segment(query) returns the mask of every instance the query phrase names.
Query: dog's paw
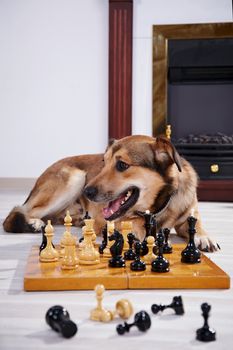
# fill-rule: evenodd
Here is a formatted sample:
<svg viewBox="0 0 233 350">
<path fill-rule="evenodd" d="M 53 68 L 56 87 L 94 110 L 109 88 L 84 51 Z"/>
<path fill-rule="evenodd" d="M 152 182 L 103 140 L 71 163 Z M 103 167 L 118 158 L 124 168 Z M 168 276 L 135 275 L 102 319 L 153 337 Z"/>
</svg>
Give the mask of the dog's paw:
<svg viewBox="0 0 233 350">
<path fill-rule="evenodd" d="M 218 243 L 209 237 L 210 236 L 204 235 L 196 235 L 195 238 L 195 243 L 199 250 L 200 249 L 202 251 L 209 252 L 213 252 L 217 251 L 221 249 Z"/>
<path fill-rule="evenodd" d="M 31 228 L 33 233 L 34 232 L 42 232 L 44 227 L 45 227 L 45 223 L 40 219 L 36 218 L 32 218 L 28 220 L 28 224 Z"/>
</svg>

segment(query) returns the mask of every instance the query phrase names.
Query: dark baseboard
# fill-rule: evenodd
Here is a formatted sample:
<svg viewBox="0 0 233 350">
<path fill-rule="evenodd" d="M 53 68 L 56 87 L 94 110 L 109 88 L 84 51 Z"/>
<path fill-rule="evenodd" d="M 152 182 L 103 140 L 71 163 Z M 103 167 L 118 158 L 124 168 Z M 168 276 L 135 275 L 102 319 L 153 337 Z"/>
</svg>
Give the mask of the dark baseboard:
<svg viewBox="0 0 233 350">
<path fill-rule="evenodd" d="M 233 180 L 200 180 L 198 188 L 198 200 L 205 201 L 214 201 L 229 202 L 233 202 Z"/>
</svg>

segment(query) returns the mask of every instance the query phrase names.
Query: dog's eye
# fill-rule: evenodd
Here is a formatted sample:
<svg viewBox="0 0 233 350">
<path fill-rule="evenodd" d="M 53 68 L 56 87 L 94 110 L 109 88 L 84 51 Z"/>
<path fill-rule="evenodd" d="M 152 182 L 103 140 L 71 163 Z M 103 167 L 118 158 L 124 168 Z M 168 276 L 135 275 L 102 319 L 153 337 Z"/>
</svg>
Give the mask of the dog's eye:
<svg viewBox="0 0 233 350">
<path fill-rule="evenodd" d="M 116 169 L 121 172 L 122 172 L 128 169 L 129 167 L 130 166 L 126 163 L 120 160 L 118 160 L 116 164 Z"/>
</svg>

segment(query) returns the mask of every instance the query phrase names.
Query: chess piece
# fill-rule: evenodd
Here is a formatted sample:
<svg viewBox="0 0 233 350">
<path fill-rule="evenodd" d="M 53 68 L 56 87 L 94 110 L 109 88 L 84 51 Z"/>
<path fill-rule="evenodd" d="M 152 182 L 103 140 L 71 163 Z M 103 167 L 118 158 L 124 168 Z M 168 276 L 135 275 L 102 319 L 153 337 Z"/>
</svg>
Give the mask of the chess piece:
<svg viewBox="0 0 233 350">
<path fill-rule="evenodd" d="M 155 238 L 156 232 L 156 224 L 155 215 L 148 210 L 144 211 L 146 212 L 140 212 L 138 211 L 137 213 L 144 218 L 145 224 L 144 222 L 145 232 L 145 236 L 143 242 L 142 240 L 141 249 L 141 256 L 148 254 L 147 239 L 148 236 L 154 236 Z"/>
<path fill-rule="evenodd" d="M 211 309 L 211 306 L 207 303 L 203 303 L 201 306 L 202 311 L 202 315 L 204 319 L 204 323 L 203 327 L 202 327 L 196 331 L 196 338 L 197 340 L 205 342 L 214 341 L 216 340 L 216 331 L 213 329 L 209 327 L 208 322 L 209 313 Z"/>
<path fill-rule="evenodd" d="M 128 322 L 124 322 L 124 325 L 121 325 L 121 324 L 116 327 L 116 330 L 119 335 L 123 335 L 125 332 L 129 332 L 131 327 L 134 326 L 136 326 L 137 327 L 139 331 L 144 332 L 148 330 L 151 326 L 151 320 L 149 314 L 145 311 L 141 311 L 137 313 L 136 313 L 134 317 L 134 322 L 131 324 L 126 323 Z"/>
<path fill-rule="evenodd" d="M 54 230 L 52 225 L 51 224 L 51 220 L 48 220 L 47 224 L 45 228 L 45 234 L 47 242 L 46 246 L 42 251 L 41 249 L 39 260 L 42 262 L 53 262 L 58 261 L 58 259 L 59 255 L 57 251 L 53 246 L 52 241 L 54 234 Z"/>
<path fill-rule="evenodd" d="M 95 287 L 97 303 L 97 307 L 91 311 L 90 319 L 97 321 L 108 322 L 112 320 L 117 316 L 118 316 L 124 319 L 128 319 L 132 314 L 133 313 L 133 309 L 132 305 L 129 300 L 125 299 L 123 299 L 119 300 L 116 304 L 115 310 L 114 311 L 110 311 L 103 308 L 102 304 L 103 294 L 105 289 L 103 285 L 98 285 Z"/>
<path fill-rule="evenodd" d="M 113 242 L 110 242 L 109 240 L 109 236 L 111 236 L 113 234 L 115 227 L 114 221 L 107 221 L 107 244 L 104 250 L 103 251 L 103 257 L 106 258 L 110 258 L 111 256 L 110 248 Z"/>
<path fill-rule="evenodd" d="M 41 244 L 39 248 L 39 255 L 41 251 L 42 250 L 46 247 L 47 243 L 47 239 L 45 235 L 45 226 L 42 226 L 41 230 L 42 232 L 42 240 Z M 53 246 L 55 249 L 54 245 Z"/>
<path fill-rule="evenodd" d="M 172 249 L 173 250 L 171 245 L 169 241 L 170 229 L 168 228 L 164 228 L 163 231 L 165 239 L 164 241 L 163 252 L 164 254 L 168 254 L 172 253 Z"/>
<path fill-rule="evenodd" d="M 147 238 L 147 242 L 148 252 L 147 254 L 143 256 L 143 261 L 147 264 L 145 265 L 150 265 L 152 262 L 153 261 L 156 259 L 156 255 L 153 253 L 153 249 L 155 244 L 154 243 L 155 240 L 153 236 L 149 236 Z"/>
<path fill-rule="evenodd" d="M 64 240 L 64 256 L 61 263 L 61 268 L 64 270 L 69 270 L 76 269 L 78 266 L 78 260 L 76 250 L 76 240 L 74 236 L 70 235 Z"/>
<path fill-rule="evenodd" d="M 124 254 L 125 261 L 126 260 L 134 260 L 136 255 L 135 254 L 135 253 L 132 248 L 133 246 L 133 244 L 136 239 L 135 235 L 132 233 L 128 233 L 127 237 L 128 239 L 129 248 Z"/>
<path fill-rule="evenodd" d="M 189 264 L 193 264 L 200 263 L 201 261 L 201 254 L 199 250 L 196 246 L 194 240 L 194 236 L 196 232 L 195 226 L 197 221 L 196 217 L 190 216 L 187 219 L 189 227 L 188 229 L 189 237 L 189 241 L 186 247 L 181 253 L 181 262 Z"/>
<path fill-rule="evenodd" d="M 135 259 L 130 265 L 130 269 L 133 271 L 142 271 L 146 270 L 146 266 L 145 262 L 141 261 L 140 258 L 141 243 L 137 241 L 134 245 L 135 249 Z"/>
<path fill-rule="evenodd" d="M 157 235 L 156 244 L 157 242 L 158 251 L 158 255 L 156 259 L 151 263 L 151 271 L 154 272 L 161 272 L 159 273 L 168 272 L 169 270 L 169 261 L 163 257 L 163 252 L 164 234 L 161 232 L 160 231 Z"/>
<path fill-rule="evenodd" d="M 76 334 L 78 329 L 76 324 L 72 321 L 70 320 L 70 316 L 68 312 L 64 307 L 57 305 L 55 305 L 48 310 L 45 317 L 46 319 L 47 324 L 55 331 L 61 333 L 63 337 L 68 338 L 72 337 Z"/>
<path fill-rule="evenodd" d="M 124 252 L 128 250 L 129 248 L 129 244 L 127 238 L 127 236 L 128 234 L 133 232 L 133 230 L 132 221 L 122 221 L 121 224 L 121 232 L 123 236 L 124 242 L 123 250 Z"/>
<path fill-rule="evenodd" d="M 98 251 L 94 247 L 92 238 L 94 233 L 93 224 L 94 226 L 94 220 L 92 219 L 88 219 L 84 220 L 85 224 L 84 237 L 83 245 L 81 251 L 79 255 L 79 264 L 87 265 L 98 264 L 100 261 L 100 255 Z"/>
<path fill-rule="evenodd" d="M 118 231 L 114 229 L 113 235 L 109 236 L 109 241 L 114 241 L 113 245 L 110 248 L 110 250 L 112 257 L 109 261 L 109 267 L 125 267 L 125 261 L 122 256 L 122 254 L 124 243 L 123 235 Z"/>
<path fill-rule="evenodd" d="M 169 308 L 172 308 L 175 312 L 176 315 L 182 315 L 184 314 L 184 310 L 182 298 L 181 296 L 174 296 L 171 304 L 167 305 L 159 304 L 161 305 L 153 304 L 151 307 L 151 311 L 155 314 L 157 314 L 160 310 L 162 313 L 165 309 Z"/>
<path fill-rule="evenodd" d="M 99 247 L 99 253 L 102 254 L 103 254 L 105 248 L 106 248 L 108 240 L 108 238 L 107 225 L 104 225 L 106 226 L 102 229 L 102 233 L 103 239 L 101 245 Z"/>
<path fill-rule="evenodd" d="M 60 242 L 60 246 L 61 248 L 59 254 L 61 258 L 63 258 L 65 253 L 65 248 L 64 250 L 65 245 L 65 241 L 72 236 L 71 234 L 72 220 L 72 216 L 71 218 L 70 214 L 68 209 L 66 212 L 66 215 L 64 219 L 65 232 L 64 232 Z"/>
</svg>

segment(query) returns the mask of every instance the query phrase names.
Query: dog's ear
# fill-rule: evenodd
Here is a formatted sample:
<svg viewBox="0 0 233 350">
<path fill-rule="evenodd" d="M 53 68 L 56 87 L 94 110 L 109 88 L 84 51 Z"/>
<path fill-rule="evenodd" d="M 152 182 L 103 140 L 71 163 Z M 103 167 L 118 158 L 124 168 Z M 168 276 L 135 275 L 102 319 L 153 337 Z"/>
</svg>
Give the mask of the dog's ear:
<svg viewBox="0 0 233 350">
<path fill-rule="evenodd" d="M 155 138 L 155 142 L 152 145 L 153 150 L 155 158 L 155 159 L 162 167 L 166 167 L 171 164 L 174 163 L 176 164 L 179 171 L 181 172 L 181 162 L 180 157 L 174 146 L 172 144 L 165 136 L 159 136 Z"/>
<path fill-rule="evenodd" d="M 107 145 L 105 152 L 107 152 L 107 151 L 117 140 L 113 138 L 110 138 L 108 143 L 108 147 Z"/>
</svg>

